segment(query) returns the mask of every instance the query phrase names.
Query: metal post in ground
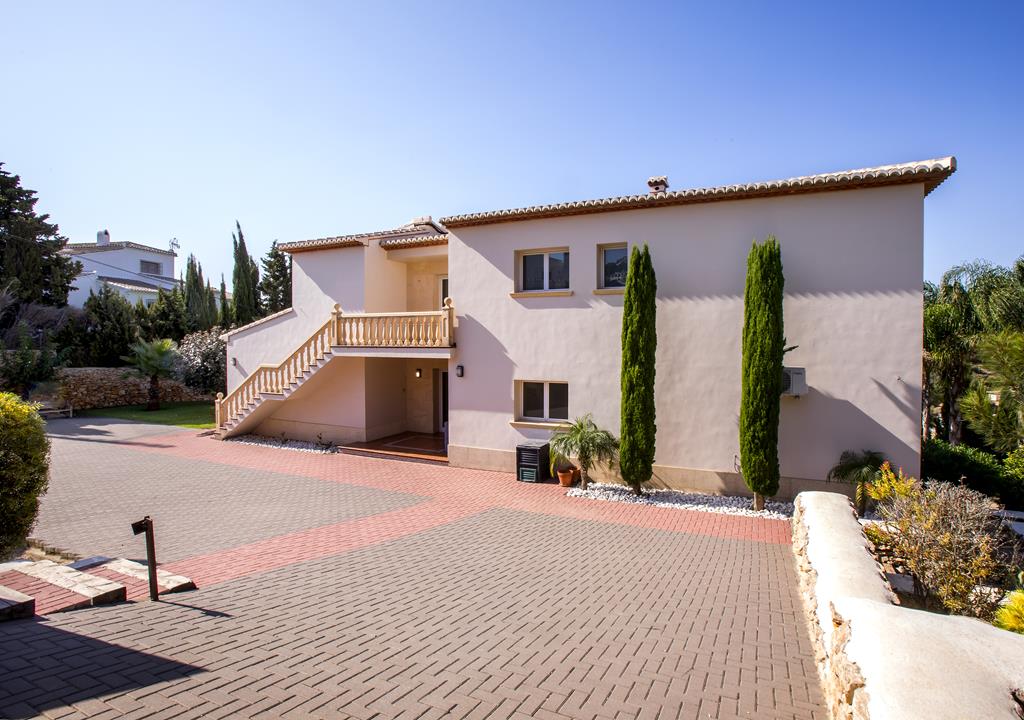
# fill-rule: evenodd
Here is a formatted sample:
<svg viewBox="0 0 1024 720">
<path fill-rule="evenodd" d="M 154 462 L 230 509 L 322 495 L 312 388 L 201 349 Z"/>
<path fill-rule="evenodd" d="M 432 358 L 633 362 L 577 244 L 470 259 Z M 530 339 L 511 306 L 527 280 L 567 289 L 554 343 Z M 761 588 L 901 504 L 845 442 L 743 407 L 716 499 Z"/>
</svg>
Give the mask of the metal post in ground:
<svg viewBox="0 0 1024 720">
<path fill-rule="evenodd" d="M 132 530 L 135 535 L 145 532 L 148 571 L 149 589 L 150 598 L 155 601 L 159 599 L 159 590 L 157 580 L 157 566 L 155 553 L 154 524 L 150 516 L 145 516 L 142 520 L 132 523 Z"/>
</svg>

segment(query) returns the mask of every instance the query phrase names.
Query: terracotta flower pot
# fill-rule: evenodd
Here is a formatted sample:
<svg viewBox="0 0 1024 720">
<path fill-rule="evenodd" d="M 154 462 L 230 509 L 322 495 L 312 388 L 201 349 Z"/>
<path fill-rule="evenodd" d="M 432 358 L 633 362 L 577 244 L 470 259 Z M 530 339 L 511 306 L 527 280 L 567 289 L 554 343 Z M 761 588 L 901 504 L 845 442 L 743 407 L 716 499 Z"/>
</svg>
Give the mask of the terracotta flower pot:
<svg viewBox="0 0 1024 720">
<path fill-rule="evenodd" d="M 574 480 L 574 471 L 570 469 L 565 471 L 559 470 L 557 472 L 559 482 L 562 487 L 571 487 Z"/>
</svg>

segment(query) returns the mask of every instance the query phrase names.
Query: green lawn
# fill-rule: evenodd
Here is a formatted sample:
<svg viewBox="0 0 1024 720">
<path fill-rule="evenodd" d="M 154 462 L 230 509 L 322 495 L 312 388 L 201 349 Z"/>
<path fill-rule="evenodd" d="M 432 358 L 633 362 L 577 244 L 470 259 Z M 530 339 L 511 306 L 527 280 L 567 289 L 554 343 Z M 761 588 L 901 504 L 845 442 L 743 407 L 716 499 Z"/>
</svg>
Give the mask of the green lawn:
<svg viewBox="0 0 1024 720">
<path fill-rule="evenodd" d="M 195 429 L 214 429 L 214 405 L 208 402 L 190 402 L 168 403 L 164 402 L 159 411 L 147 411 L 144 405 L 103 408 L 75 411 L 75 416 L 90 417 L 103 417 L 157 424 L 172 425 Z"/>
</svg>

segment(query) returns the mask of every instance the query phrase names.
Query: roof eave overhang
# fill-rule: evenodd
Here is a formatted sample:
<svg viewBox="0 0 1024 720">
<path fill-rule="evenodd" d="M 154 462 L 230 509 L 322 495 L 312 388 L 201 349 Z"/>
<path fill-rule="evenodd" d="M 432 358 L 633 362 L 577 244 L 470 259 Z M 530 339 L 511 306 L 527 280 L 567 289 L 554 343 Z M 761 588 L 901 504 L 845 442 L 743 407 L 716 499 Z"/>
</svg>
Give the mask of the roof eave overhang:
<svg viewBox="0 0 1024 720">
<path fill-rule="evenodd" d="M 441 218 L 440 222 L 448 229 L 517 221 L 704 203 L 869 188 L 894 185 L 923 184 L 925 196 L 956 171 L 956 158 L 950 157 L 899 166 L 889 166 L 768 182 L 694 189 L 663 193 L 619 197 L 459 215 Z"/>
</svg>

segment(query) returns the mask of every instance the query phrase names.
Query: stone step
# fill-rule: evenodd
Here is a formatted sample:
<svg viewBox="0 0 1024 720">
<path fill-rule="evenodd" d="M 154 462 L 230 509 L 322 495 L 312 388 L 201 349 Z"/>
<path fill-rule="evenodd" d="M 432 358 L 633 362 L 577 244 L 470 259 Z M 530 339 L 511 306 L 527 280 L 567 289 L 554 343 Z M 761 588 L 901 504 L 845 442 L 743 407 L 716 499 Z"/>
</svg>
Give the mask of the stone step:
<svg viewBox="0 0 1024 720">
<path fill-rule="evenodd" d="M 148 596 L 148 568 L 146 564 L 122 558 L 111 558 L 104 556 L 96 556 L 71 563 L 71 567 L 84 572 L 122 582 L 129 583 L 129 599 L 135 599 L 133 590 L 143 590 L 142 595 Z M 189 578 L 171 573 L 157 567 L 157 583 L 160 594 L 179 592 L 195 589 L 195 584 Z"/>
<path fill-rule="evenodd" d="M 83 572 L 67 565 L 61 565 L 48 560 L 4 563 L 0 568 L 0 584 L 35 599 L 35 613 L 43 614 L 126 600 L 126 590 L 124 584 Z"/>
<path fill-rule="evenodd" d="M 0 585 L 0 621 L 19 618 L 32 617 L 35 613 L 35 601 L 32 597 L 13 589 Z"/>
</svg>

